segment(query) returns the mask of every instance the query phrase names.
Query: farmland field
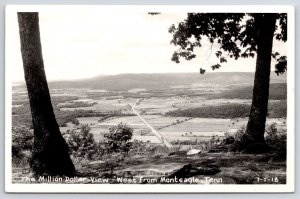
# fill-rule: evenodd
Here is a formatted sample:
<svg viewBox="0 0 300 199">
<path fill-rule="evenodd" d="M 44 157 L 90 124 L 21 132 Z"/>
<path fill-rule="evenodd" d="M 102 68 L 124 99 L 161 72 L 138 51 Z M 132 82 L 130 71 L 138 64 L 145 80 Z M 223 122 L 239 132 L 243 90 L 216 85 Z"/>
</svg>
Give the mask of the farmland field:
<svg viewBox="0 0 300 199">
<path fill-rule="evenodd" d="M 57 122 L 62 133 L 72 151 L 72 160 L 79 170 L 86 172 L 93 171 L 104 174 L 112 163 L 122 165 L 114 168 L 116 175 L 123 176 L 124 171 L 136 176 L 143 175 L 149 177 L 155 174 L 155 170 L 163 171 L 167 168 L 174 170 L 173 165 L 177 165 L 178 169 L 184 164 L 190 163 L 210 166 L 211 162 L 216 160 L 222 176 L 230 181 L 225 183 L 244 182 L 243 175 L 237 177 L 232 173 L 249 171 L 247 175 L 252 175 L 252 170 L 260 172 L 257 168 L 262 168 L 261 156 L 253 155 L 238 156 L 236 152 L 228 152 L 228 148 L 218 150 L 211 147 L 224 143 L 229 136 L 237 136 L 232 139 L 238 138 L 239 132 L 246 127 L 252 99 L 252 74 L 238 73 L 215 78 L 211 73 L 209 79 L 197 80 L 198 76 L 180 75 L 138 75 L 124 75 L 120 78 L 112 77 L 116 82 L 109 84 L 105 81 L 85 82 L 49 82 L 51 100 Z M 287 120 L 286 79 L 282 77 L 271 76 L 270 97 L 268 107 L 268 114 L 266 122 L 266 129 L 270 128 L 276 135 L 273 139 L 277 140 L 274 145 L 284 146 L 284 139 L 278 142 L 278 139 L 287 135 Z M 12 120 L 13 134 L 18 135 L 24 132 L 32 132 L 31 112 L 26 90 L 23 83 L 13 87 L 12 104 Z M 121 123 L 125 124 L 133 130 L 130 142 L 130 150 L 124 160 L 118 158 L 122 158 L 123 152 L 116 154 L 104 147 L 110 146 L 107 137 L 115 127 Z M 263 163 L 266 168 L 265 175 L 269 176 L 269 170 L 278 176 L 278 164 L 281 172 L 281 183 L 285 183 L 285 160 L 283 160 L 270 169 L 269 162 Z M 13 172 L 16 182 L 21 176 L 17 166 Z M 94 159 L 89 160 L 82 145 L 88 148 Z M 195 156 L 189 156 L 187 152 L 195 150 L 202 152 Z M 136 81 L 118 82 L 123 78 L 132 78 Z M 266 130 L 265 139 L 270 136 Z M 161 80 L 160 76 L 168 79 Z M 232 180 L 227 176 L 233 176 Z M 272 162 L 273 158 L 268 157 Z M 87 140 L 91 144 L 86 144 Z M 102 82 L 105 86 L 98 82 Z"/>
<path fill-rule="evenodd" d="M 103 141 L 103 134 L 107 132 L 109 128 L 120 123 L 124 123 L 130 126 L 134 130 L 133 139 L 155 143 L 159 143 L 160 141 L 132 110 L 131 106 L 136 103 L 135 110 L 156 130 L 169 141 L 192 140 L 207 140 L 214 136 L 222 138 L 226 134 L 233 134 L 246 125 L 251 103 L 251 84 L 246 82 L 221 84 L 206 82 L 199 83 L 181 84 L 176 82 L 166 88 L 161 87 L 153 88 L 138 86 L 126 87 L 127 90 L 121 89 L 98 88 L 95 86 L 88 88 L 72 87 L 50 83 L 50 91 L 56 116 L 62 132 L 74 129 L 79 129 L 81 125 L 89 125 L 96 141 Z M 276 84 L 271 84 L 269 106 L 269 117 L 266 124 L 276 123 L 281 130 L 286 131 L 286 92 L 285 79 L 275 77 L 270 81 Z M 13 124 L 17 125 L 30 125 L 30 110 L 25 87 L 20 85 L 13 87 Z M 140 82 L 142 86 L 147 82 Z M 25 115 L 29 117 L 22 117 Z"/>
</svg>

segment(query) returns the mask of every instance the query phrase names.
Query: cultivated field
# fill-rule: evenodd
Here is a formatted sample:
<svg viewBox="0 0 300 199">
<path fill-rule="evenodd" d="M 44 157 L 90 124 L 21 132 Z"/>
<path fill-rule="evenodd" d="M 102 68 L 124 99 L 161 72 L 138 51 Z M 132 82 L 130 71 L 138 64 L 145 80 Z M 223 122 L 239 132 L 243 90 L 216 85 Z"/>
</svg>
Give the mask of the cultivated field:
<svg viewBox="0 0 300 199">
<path fill-rule="evenodd" d="M 207 78 L 204 82 L 186 82 L 182 84 L 174 82 L 166 87 L 149 88 L 148 83 L 139 79 L 141 86 L 130 86 L 127 90 L 121 89 L 98 88 L 95 83 L 92 88 L 71 88 L 67 86 L 50 83 L 50 92 L 56 116 L 62 132 L 74 129 L 79 129 L 81 125 L 89 125 L 96 140 L 101 142 L 103 139 L 103 134 L 107 132 L 109 128 L 122 122 L 132 127 L 134 131 L 133 139 L 155 143 L 160 142 L 151 131 L 132 111 L 131 106 L 137 102 L 135 109 L 150 125 L 169 141 L 196 140 L 208 140 L 213 137 L 217 137 L 221 138 L 228 134 L 233 134 L 247 124 L 247 117 L 249 113 L 249 108 L 251 104 L 251 84 L 241 78 L 236 82 L 228 81 L 227 84 L 219 84 L 223 80 L 218 77 L 217 82 L 208 82 Z M 286 92 L 286 87 L 283 80 L 276 77 L 270 80 L 276 83 L 271 85 L 270 90 L 269 110 L 270 116 L 267 120 L 267 124 L 277 123 L 279 129 L 286 131 Z M 13 88 L 13 123 L 16 125 L 30 125 L 30 110 L 25 87 L 20 85 Z M 27 114 L 29 117 L 22 117 Z"/>
<path fill-rule="evenodd" d="M 92 171 L 97 175 L 110 175 L 111 171 L 107 169 L 114 167 L 114 173 L 118 176 L 128 176 L 132 178 L 143 175 L 147 177 L 160 176 L 162 172 L 168 172 L 180 169 L 188 163 L 193 165 L 210 168 L 216 165 L 221 170 L 215 177 L 223 177 L 224 183 L 233 184 L 253 184 L 258 183 L 253 176 L 262 175 L 266 177 L 277 176 L 281 184 L 285 183 L 285 175 L 286 163 L 284 159 L 277 159 L 269 154 L 261 155 L 253 155 L 234 153 L 228 153 L 228 149 L 212 150 L 212 145 L 221 143 L 222 139 L 229 135 L 234 135 L 246 126 L 250 109 L 252 97 L 252 74 L 233 74 L 234 78 L 230 80 L 231 74 L 215 78 L 210 73 L 210 79 L 205 79 L 197 82 L 198 75 L 191 78 L 187 75 L 171 75 L 168 80 L 167 75 L 148 75 L 135 77 L 131 75 L 124 75 L 120 78 L 112 77 L 114 81 L 109 84 L 105 80 L 90 82 L 71 82 L 49 83 L 52 103 L 57 122 L 63 135 L 79 135 L 83 141 L 89 137 L 81 133 L 87 124 L 94 139 L 91 143 L 95 143 L 98 151 L 90 161 L 84 153 L 85 147 L 94 146 L 85 143 L 81 145 L 82 150 L 73 150 L 71 158 L 78 170 L 83 171 L 89 176 Z M 265 133 L 275 141 L 272 146 L 284 153 L 285 139 L 287 132 L 287 120 L 286 79 L 272 76 L 271 80 L 267 122 L 267 129 L 276 123 L 276 127 L 271 131 L 277 133 L 272 135 Z M 30 108 L 25 85 L 13 86 L 12 105 L 12 118 L 13 136 L 22 134 L 23 138 L 27 139 L 25 132 L 32 135 L 32 125 Z M 101 149 L 106 146 L 104 134 L 109 132 L 110 127 L 123 123 L 133 129 L 131 148 L 127 157 L 122 159 L 122 154 L 107 153 L 107 149 Z M 17 165 L 12 172 L 16 183 L 30 169 L 19 169 Z M 203 151 L 197 156 L 188 156 L 186 152 L 191 149 L 200 149 Z M 165 143 L 171 143 L 174 147 L 168 148 L 163 145 L 159 135 L 164 138 Z M 135 80 L 120 82 L 123 78 L 128 80 L 129 76 Z M 79 145 L 73 139 L 68 145 Z M 269 164 L 270 160 L 276 163 Z M 93 153 L 93 147 L 89 152 Z M 21 164 L 17 160 L 16 165 Z"/>
</svg>

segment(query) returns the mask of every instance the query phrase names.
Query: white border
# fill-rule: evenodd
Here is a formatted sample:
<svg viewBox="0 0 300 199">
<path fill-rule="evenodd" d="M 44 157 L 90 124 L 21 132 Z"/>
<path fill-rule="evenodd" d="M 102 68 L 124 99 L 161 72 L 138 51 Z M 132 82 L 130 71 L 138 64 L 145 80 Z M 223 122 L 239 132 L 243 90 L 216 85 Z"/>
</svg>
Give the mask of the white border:
<svg viewBox="0 0 300 199">
<path fill-rule="evenodd" d="M 6 25 L 9 21 L 7 13 L 22 11 L 31 11 L 40 12 L 53 9 L 72 9 L 77 10 L 88 9 L 91 11 L 98 11 L 110 9 L 116 12 L 130 12 L 134 11 L 157 12 L 213 12 L 224 13 L 229 12 L 233 13 L 248 12 L 264 12 L 268 13 L 273 12 L 279 12 L 288 13 L 288 52 L 287 50 L 288 59 L 287 82 L 288 82 L 287 111 L 287 132 L 290 132 L 287 137 L 287 180 L 285 185 L 208 185 L 166 185 L 162 184 L 156 185 L 141 185 L 119 184 L 12 184 L 11 145 L 11 132 L 12 82 L 12 68 L 8 58 L 14 55 L 9 55 L 7 49 L 7 44 L 5 47 L 5 135 L 5 192 L 42 193 L 110 193 L 201 193 L 212 193 L 221 192 L 225 193 L 246 192 L 257 192 L 261 193 L 274 192 L 280 193 L 285 192 L 294 192 L 295 188 L 295 96 L 295 10 L 294 6 L 262 5 L 243 5 L 239 6 L 235 5 L 217 6 L 213 5 L 209 6 L 194 5 L 190 6 L 176 5 L 162 5 L 164 6 L 148 5 L 139 6 L 137 5 L 126 5 L 122 6 L 116 5 L 7 5 L 5 10 L 6 16 L 5 21 Z M 10 33 L 5 28 L 5 43 Z"/>
</svg>

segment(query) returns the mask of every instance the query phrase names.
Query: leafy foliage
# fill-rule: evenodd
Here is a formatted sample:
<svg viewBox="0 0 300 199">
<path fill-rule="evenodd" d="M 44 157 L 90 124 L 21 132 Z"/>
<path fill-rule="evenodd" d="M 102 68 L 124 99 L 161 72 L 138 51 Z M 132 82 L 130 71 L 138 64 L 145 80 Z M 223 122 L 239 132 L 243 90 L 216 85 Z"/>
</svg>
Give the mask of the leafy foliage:
<svg viewBox="0 0 300 199">
<path fill-rule="evenodd" d="M 31 150 L 33 143 L 33 133 L 29 128 L 23 127 L 13 127 L 12 132 L 12 141 L 14 147 L 14 145 L 24 150 Z"/>
<path fill-rule="evenodd" d="M 20 165 L 18 164 L 24 163 L 24 164 L 28 163 L 29 160 L 31 156 L 30 154 L 33 144 L 33 133 L 29 128 L 23 127 L 13 127 L 12 130 L 12 160 L 13 164 Z"/>
<path fill-rule="evenodd" d="M 274 152 L 275 150 L 276 156 L 274 157 L 282 159 L 286 158 L 286 148 L 287 136 L 286 132 L 282 132 L 278 131 L 276 123 L 271 123 L 273 124 L 268 125 L 265 130 L 265 142 Z M 239 148 L 245 148 L 242 145 L 246 143 L 252 143 L 255 141 L 254 140 L 250 135 L 246 133 L 246 129 L 244 125 L 243 127 L 238 130 L 234 137 L 235 137 L 235 142 L 232 149 L 235 151 L 235 150 L 239 151 Z"/>
<path fill-rule="evenodd" d="M 273 123 L 268 126 L 267 126 L 266 130 L 266 134 L 265 139 L 267 144 L 272 148 L 278 151 L 286 153 L 286 146 L 287 138 L 287 134 L 283 132 L 279 132 L 277 128 L 277 124 L 275 123 Z"/>
<path fill-rule="evenodd" d="M 68 145 L 70 150 L 71 156 L 74 159 L 82 159 L 91 160 L 95 159 L 96 156 L 98 152 L 98 148 L 97 144 L 94 139 L 93 134 L 90 133 L 90 127 L 87 125 L 82 125 L 80 131 L 72 130 L 71 132 L 70 130 L 63 134 L 63 136 L 66 141 Z"/>
<path fill-rule="evenodd" d="M 109 153 L 110 152 L 122 152 L 127 153 L 129 150 L 131 145 L 130 141 L 132 137 L 133 132 L 132 128 L 131 128 L 125 124 L 121 123 L 119 125 L 113 126 L 109 128 L 109 132 L 104 134 L 105 142 L 107 144 Z"/>
<path fill-rule="evenodd" d="M 207 71 L 205 69 L 200 68 L 200 74 L 203 74 Z"/>
<path fill-rule="evenodd" d="M 275 72 L 277 75 L 282 74 L 287 70 L 287 60 L 286 58 L 288 57 L 284 56 L 281 56 L 281 57 L 277 59 L 277 64 L 275 66 Z"/>
<path fill-rule="evenodd" d="M 220 62 L 212 66 L 213 70 L 221 67 L 220 63 L 228 62 L 227 61 L 227 57 L 237 59 L 241 57 L 246 58 L 255 56 L 257 49 L 257 35 L 258 33 L 256 28 L 262 18 L 270 14 L 264 13 L 192 13 L 188 13 L 187 18 L 177 25 L 171 25 L 168 32 L 174 35 L 170 43 L 180 48 L 174 52 L 171 60 L 177 63 L 180 63 L 179 58 L 181 57 L 186 60 L 190 60 L 196 57 L 195 48 L 203 46 L 201 42 L 205 37 L 212 45 L 215 44 L 220 48 L 215 54 L 219 61 Z M 285 13 L 275 14 L 278 21 L 278 23 L 275 28 L 276 31 L 274 36 L 276 40 L 287 41 L 287 14 Z M 286 67 L 287 63 L 284 55 L 282 58 L 277 59 L 276 70 L 276 74 L 281 74 L 286 71 Z M 205 70 L 200 70 L 200 74 L 204 74 Z M 277 51 L 276 54 L 280 55 Z"/>
</svg>

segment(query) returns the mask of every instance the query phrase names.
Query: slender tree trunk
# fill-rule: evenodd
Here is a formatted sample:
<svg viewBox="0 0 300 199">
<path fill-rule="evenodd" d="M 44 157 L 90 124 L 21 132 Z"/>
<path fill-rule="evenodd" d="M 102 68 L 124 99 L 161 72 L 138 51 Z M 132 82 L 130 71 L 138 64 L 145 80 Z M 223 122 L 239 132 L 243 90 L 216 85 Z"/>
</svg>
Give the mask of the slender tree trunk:
<svg viewBox="0 0 300 199">
<path fill-rule="evenodd" d="M 254 14 L 255 25 L 256 29 L 257 52 L 256 69 L 254 82 L 253 95 L 251 109 L 249 119 L 246 130 L 246 133 L 253 138 L 253 142 L 258 143 L 265 143 L 264 137 L 265 129 L 265 125 L 267 114 L 268 106 L 269 88 L 270 80 L 271 58 L 273 39 L 275 28 L 276 18 L 276 14 Z"/>
<path fill-rule="evenodd" d="M 30 105 L 34 131 L 34 136 L 33 155 L 30 164 L 33 171 L 36 175 L 61 175 L 71 176 L 75 174 L 75 169 L 68 153 L 68 147 L 60 132 L 53 110 L 52 106 L 47 82 L 44 67 L 40 37 L 38 12 L 31 13 L 27 12 L 19 12 L 18 15 L 19 29 L 21 44 L 21 50 L 26 83 Z"/>
</svg>

